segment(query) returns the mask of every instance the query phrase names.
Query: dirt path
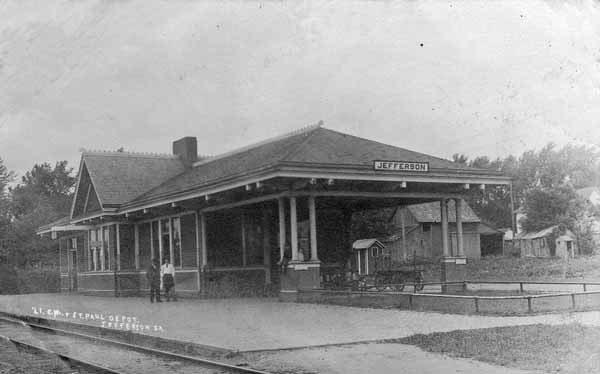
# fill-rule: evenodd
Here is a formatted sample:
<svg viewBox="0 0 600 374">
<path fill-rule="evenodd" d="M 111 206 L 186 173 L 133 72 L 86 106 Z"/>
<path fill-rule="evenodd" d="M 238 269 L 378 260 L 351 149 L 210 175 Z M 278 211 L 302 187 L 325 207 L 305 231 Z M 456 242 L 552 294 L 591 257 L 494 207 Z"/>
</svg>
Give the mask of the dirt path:
<svg viewBox="0 0 600 374">
<path fill-rule="evenodd" d="M 273 372 L 295 373 L 346 374 L 363 374 L 367 373 L 380 374 L 426 374 L 449 373 L 474 374 L 514 374 L 537 373 L 532 371 L 526 371 L 510 368 L 495 366 L 472 360 L 451 358 L 442 355 L 427 353 L 416 347 L 399 344 L 384 344 L 371 343 L 367 344 L 350 345 L 313 349 L 307 349 L 261 353 L 248 353 L 241 356 L 254 366 Z"/>
</svg>

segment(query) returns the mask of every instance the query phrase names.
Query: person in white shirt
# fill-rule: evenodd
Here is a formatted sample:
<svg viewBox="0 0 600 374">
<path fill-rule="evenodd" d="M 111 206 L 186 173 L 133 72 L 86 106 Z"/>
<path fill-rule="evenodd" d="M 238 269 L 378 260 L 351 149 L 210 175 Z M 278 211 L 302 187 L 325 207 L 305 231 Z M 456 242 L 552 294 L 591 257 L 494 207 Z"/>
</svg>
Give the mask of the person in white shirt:
<svg viewBox="0 0 600 374">
<path fill-rule="evenodd" d="M 165 258 L 160 270 L 161 277 L 164 289 L 164 294 L 166 297 L 166 301 L 169 302 L 171 297 L 173 298 L 173 301 L 178 301 L 175 292 L 175 284 L 174 280 L 175 276 L 175 270 L 173 266 L 170 262 L 168 258 Z"/>
</svg>

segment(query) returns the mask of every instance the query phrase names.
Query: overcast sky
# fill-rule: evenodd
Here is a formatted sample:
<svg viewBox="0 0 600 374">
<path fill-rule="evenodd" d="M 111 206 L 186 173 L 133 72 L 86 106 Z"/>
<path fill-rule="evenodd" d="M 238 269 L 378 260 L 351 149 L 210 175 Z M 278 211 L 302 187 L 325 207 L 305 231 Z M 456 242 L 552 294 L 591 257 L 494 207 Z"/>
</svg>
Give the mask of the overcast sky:
<svg viewBox="0 0 600 374">
<path fill-rule="evenodd" d="M 61 1 L 0 0 L 0 156 L 9 168 L 22 174 L 36 163 L 66 159 L 77 168 L 80 148 L 169 153 L 172 141 L 186 135 L 198 136 L 200 154 L 216 154 L 323 120 L 326 127 L 449 159 L 452 154 L 503 156 L 543 146 L 547 141 L 600 143 L 600 3 L 596 1 L 346 1 L 317 2 L 275 1 L 244 1 L 214 2 L 183 0 Z"/>
</svg>

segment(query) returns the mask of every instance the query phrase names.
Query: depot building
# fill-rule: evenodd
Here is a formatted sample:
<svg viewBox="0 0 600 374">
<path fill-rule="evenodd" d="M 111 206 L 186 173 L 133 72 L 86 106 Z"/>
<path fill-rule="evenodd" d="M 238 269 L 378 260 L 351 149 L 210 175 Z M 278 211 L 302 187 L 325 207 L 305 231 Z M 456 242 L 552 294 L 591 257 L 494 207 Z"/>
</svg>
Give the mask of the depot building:
<svg viewBox="0 0 600 374">
<path fill-rule="evenodd" d="M 314 289 L 322 286 L 322 270 L 330 266 L 348 263 L 353 253 L 350 237 L 350 223 L 354 212 L 370 209 L 403 206 L 427 202 L 438 202 L 441 209 L 441 225 L 442 281 L 464 280 L 465 255 L 463 250 L 461 213 L 462 199 L 468 188 L 483 188 L 487 185 L 509 185 L 511 179 L 498 172 L 469 168 L 446 160 L 327 129 L 320 124 L 213 157 L 198 157 L 196 137 L 186 137 L 173 142 L 173 155 L 164 155 L 121 152 L 86 151 L 82 153 L 77 182 L 70 215 L 40 228 L 37 233 L 59 240 L 61 291 L 113 295 L 134 295 L 150 291 L 145 273 L 152 259 L 169 259 L 176 269 L 176 288 L 179 295 L 204 296 L 263 295 L 266 291 L 291 299 L 299 289 Z M 455 206 L 457 246 L 448 246 L 448 204 L 452 199 Z"/>
</svg>

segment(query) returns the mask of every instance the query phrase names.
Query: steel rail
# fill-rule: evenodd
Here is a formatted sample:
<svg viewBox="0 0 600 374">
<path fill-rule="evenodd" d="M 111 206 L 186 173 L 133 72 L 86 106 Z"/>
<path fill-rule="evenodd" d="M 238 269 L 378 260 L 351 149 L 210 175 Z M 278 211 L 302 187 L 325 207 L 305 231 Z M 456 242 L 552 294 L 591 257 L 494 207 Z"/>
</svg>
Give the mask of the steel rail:
<svg viewBox="0 0 600 374">
<path fill-rule="evenodd" d="M 0 339 L 10 342 L 18 346 L 24 347 L 51 355 L 56 356 L 63 360 L 67 361 L 73 366 L 78 366 L 92 371 L 96 373 L 99 372 L 109 374 L 125 374 L 122 372 L 118 371 L 71 356 L 61 353 L 50 350 L 50 349 L 9 337 L 4 335 L 0 335 Z"/>
<path fill-rule="evenodd" d="M 158 355 L 173 359 L 177 359 L 192 362 L 200 366 L 224 369 L 237 373 L 266 374 L 272 374 L 268 372 L 247 367 L 233 365 L 221 362 L 201 358 L 142 346 L 110 339 L 80 333 L 27 322 L 22 320 L 4 317 L 0 316 L 0 321 L 3 321 L 21 326 L 26 325 L 36 329 L 47 330 L 67 336 L 73 336 L 89 340 L 102 342 L 111 345 L 124 347 L 144 353 Z"/>
</svg>

